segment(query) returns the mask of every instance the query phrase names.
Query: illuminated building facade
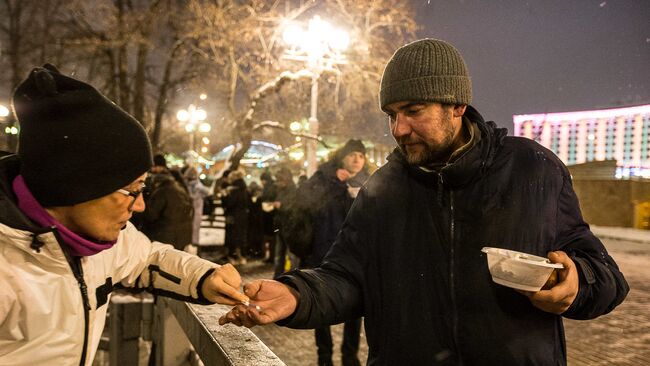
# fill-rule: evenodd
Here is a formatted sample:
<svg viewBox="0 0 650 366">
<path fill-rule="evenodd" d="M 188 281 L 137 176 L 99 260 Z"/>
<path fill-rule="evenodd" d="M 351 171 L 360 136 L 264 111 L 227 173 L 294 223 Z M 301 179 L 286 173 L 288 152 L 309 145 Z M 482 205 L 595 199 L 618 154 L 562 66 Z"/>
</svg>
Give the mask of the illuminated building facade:
<svg viewBox="0 0 650 366">
<path fill-rule="evenodd" d="M 521 115 L 513 115 L 514 125 L 514 135 L 530 138 L 551 150 L 567 165 L 579 164 L 593 161 L 616 160 L 617 164 L 616 178 L 624 178 L 636 176 L 650 178 L 650 104 L 632 107 L 574 112 Z"/>
</svg>

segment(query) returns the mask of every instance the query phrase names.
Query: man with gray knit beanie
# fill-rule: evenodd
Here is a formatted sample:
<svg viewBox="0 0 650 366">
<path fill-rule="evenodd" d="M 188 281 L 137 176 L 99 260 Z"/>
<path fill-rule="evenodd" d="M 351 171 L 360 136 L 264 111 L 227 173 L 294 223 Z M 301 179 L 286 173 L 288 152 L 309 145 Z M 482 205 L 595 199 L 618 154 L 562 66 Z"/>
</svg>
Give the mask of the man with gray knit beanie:
<svg viewBox="0 0 650 366">
<path fill-rule="evenodd" d="M 368 365 L 567 365 L 562 318 L 589 319 L 608 313 L 624 300 L 629 288 L 617 265 L 583 220 L 567 169 L 553 153 L 531 140 L 507 136 L 507 131 L 487 121 L 471 106 L 472 90 L 467 66 L 456 48 L 442 40 L 422 39 L 399 48 L 384 68 L 379 94 L 380 108 L 387 114 L 389 126 L 398 145 L 385 164 L 363 185 L 333 246 L 317 269 L 290 272 L 274 281 L 255 281 L 245 286 L 245 294 L 265 309 L 262 313 L 239 305 L 220 320 L 250 326 L 274 322 L 292 328 L 314 328 L 364 316 L 369 352 Z M 559 268 L 542 289 L 501 281 L 492 281 L 483 247 L 498 247 L 547 258 Z"/>
</svg>

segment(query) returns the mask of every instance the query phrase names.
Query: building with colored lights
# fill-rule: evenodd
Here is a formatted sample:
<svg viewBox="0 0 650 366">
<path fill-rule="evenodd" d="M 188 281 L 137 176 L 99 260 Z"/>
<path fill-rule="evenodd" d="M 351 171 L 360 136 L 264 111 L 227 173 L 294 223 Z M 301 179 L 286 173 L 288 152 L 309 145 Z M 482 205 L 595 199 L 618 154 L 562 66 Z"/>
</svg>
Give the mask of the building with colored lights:
<svg viewBox="0 0 650 366">
<path fill-rule="evenodd" d="M 514 135 L 526 137 L 534 140 L 551 150 L 568 166 L 596 161 L 615 160 L 617 165 L 616 172 L 616 178 L 639 177 L 650 178 L 650 104 L 630 107 L 586 111 L 521 115 L 514 115 Z"/>
</svg>

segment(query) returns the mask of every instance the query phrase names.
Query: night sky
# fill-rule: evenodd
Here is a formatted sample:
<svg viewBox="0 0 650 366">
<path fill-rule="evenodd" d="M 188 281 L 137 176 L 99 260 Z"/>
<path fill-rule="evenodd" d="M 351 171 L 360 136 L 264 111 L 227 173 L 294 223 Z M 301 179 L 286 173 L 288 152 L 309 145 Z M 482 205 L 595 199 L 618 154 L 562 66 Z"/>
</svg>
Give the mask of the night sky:
<svg viewBox="0 0 650 366">
<path fill-rule="evenodd" d="M 650 0 L 412 0 L 416 5 L 417 21 L 422 27 L 417 36 L 443 39 L 455 45 L 464 57 L 473 80 L 473 104 L 487 120 L 493 120 L 512 134 L 512 115 L 597 109 L 650 103 Z"/>
</svg>

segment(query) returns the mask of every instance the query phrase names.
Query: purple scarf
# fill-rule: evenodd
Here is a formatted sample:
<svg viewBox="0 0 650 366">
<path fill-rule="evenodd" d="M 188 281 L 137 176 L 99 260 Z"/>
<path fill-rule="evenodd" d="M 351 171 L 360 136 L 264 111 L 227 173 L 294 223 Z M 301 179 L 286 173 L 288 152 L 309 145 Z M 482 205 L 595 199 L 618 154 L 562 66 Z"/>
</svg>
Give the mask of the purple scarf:
<svg viewBox="0 0 650 366">
<path fill-rule="evenodd" d="M 13 181 L 12 185 L 18 201 L 18 206 L 22 212 L 35 222 L 41 225 L 49 227 L 54 226 L 56 227 L 62 239 L 67 246 L 71 255 L 80 257 L 83 256 L 91 256 L 111 247 L 118 241 L 102 242 L 94 242 L 84 238 L 68 229 L 64 226 L 47 212 L 34 197 L 26 185 L 22 176 L 18 175 Z"/>
</svg>

